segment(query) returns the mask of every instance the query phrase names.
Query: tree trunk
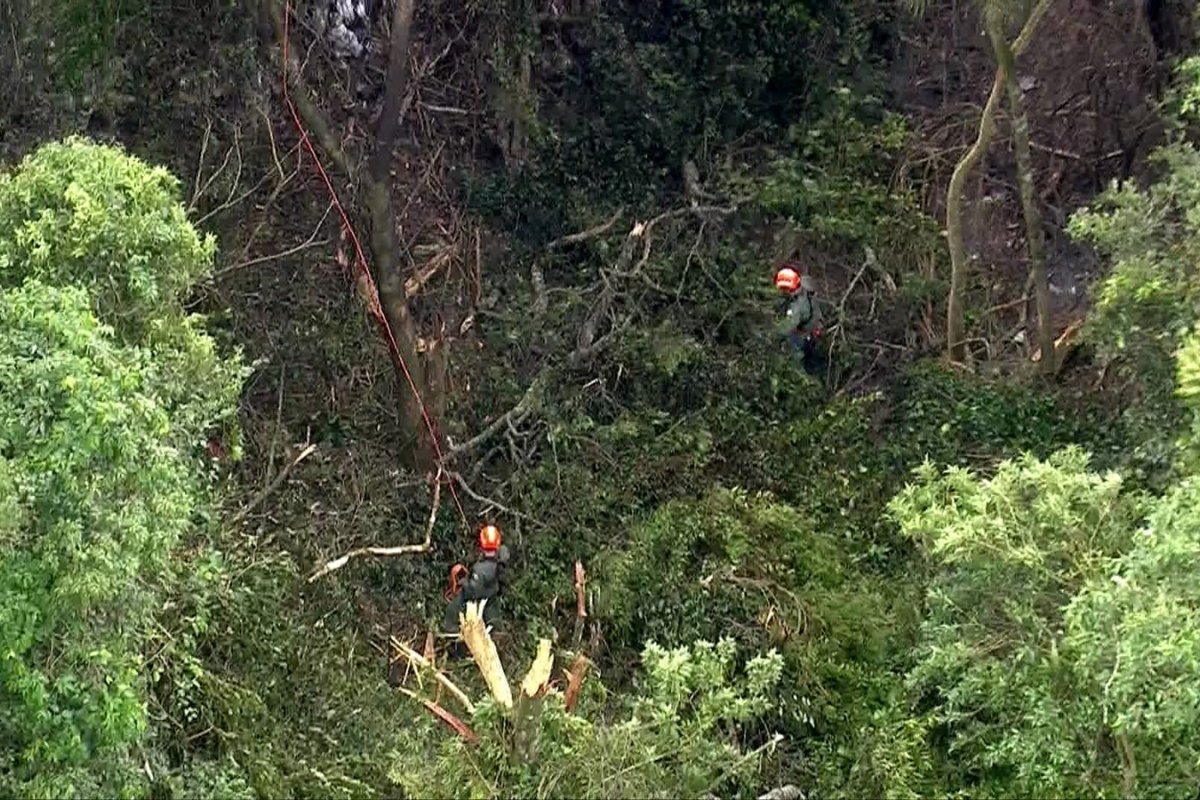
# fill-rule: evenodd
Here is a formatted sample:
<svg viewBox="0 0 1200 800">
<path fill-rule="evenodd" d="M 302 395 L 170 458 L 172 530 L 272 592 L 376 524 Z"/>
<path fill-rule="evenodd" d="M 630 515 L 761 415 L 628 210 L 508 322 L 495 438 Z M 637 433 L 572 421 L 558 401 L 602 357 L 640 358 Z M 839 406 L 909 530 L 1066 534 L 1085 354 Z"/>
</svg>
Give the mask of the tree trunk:
<svg viewBox="0 0 1200 800">
<path fill-rule="evenodd" d="M 947 354 L 953 362 L 966 360 L 964 314 L 965 292 L 968 268 L 962 221 L 963 190 L 968 175 L 985 153 L 995 132 L 995 113 L 1004 83 L 1004 71 L 1001 66 L 997 71 L 991 92 L 982 114 L 976 140 L 956 166 L 951 178 L 947 194 L 947 235 L 951 266 L 951 278 L 947 304 Z M 1039 0 L 1011 48 L 1014 57 L 1024 49 L 1049 5 L 1050 0 Z"/>
<path fill-rule="evenodd" d="M 497 31 L 498 43 L 503 55 L 496 60 L 496 68 L 501 74 L 498 78 L 495 118 L 498 139 L 507 168 L 511 171 L 517 169 L 525 162 L 527 154 L 528 122 L 532 93 L 532 60 L 530 51 L 539 34 L 539 30 L 535 5 L 527 0 L 516 0 L 508 5 L 514 20 L 512 29 L 501 28 Z"/>
<path fill-rule="evenodd" d="M 401 122 L 400 117 L 408 83 L 408 65 L 409 43 L 413 14 L 413 0 L 396 0 L 389 46 L 389 57 L 384 88 L 383 107 L 378 126 L 375 149 L 369 165 L 371 179 L 388 184 L 390 163 Z"/>
<path fill-rule="evenodd" d="M 1055 333 L 1051 317 L 1050 296 L 1041 213 L 1036 191 L 1029 137 L 1029 126 L 1023 95 L 1015 69 L 1015 57 L 1006 39 L 1002 25 L 995 14 L 988 14 L 987 27 L 1001 71 L 1004 75 L 1014 141 L 1018 182 L 1026 228 L 1029 257 L 1037 308 L 1039 341 L 1042 356 L 1038 367 L 1044 375 L 1052 375 L 1056 372 Z"/>
<path fill-rule="evenodd" d="M 404 417 L 410 432 L 421 444 L 417 451 L 417 468 L 430 470 L 435 462 L 429 428 L 432 424 L 423 403 L 432 401 L 423 363 L 417 349 L 418 333 L 408 304 L 399 243 L 395 227 L 395 211 L 391 190 L 391 161 L 400 127 L 409 77 L 409 44 L 414 6 L 413 0 L 397 0 L 393 16 L 383 101 L 374 150 L 369 161 L 367 178 L 364 182 L 364 199 L 371 217 L 371 248 L 375 264 L 380 302 L 402 361 L 407 370 L 401 390 L 404 397 Z"/>
<path fill-rule="evenodd" d="M 420 444 L 415 455 L 415 465 L 420 469 L 430 469 L 435 463 L 433 442 L 427 429 L 433 425 L 421 401 L 430 393 L 417 349 L 418 334 L 407 302 L 399 243 L 395 228 L 395 210 L 391 194 L 390 163 L 403 112 L 408 80 L 408 48 L 414 0 L 397 0 L 394 18 L 385 87 L 384 108 L 379 124 L 375 146 L 363 177 L 363 201 L 369 217 L 371 233 L 368 245 L 375 270 L 379 307 L 375 307 L 370 291 L 365 299 L 388 339 L 387 344 L 401 381 L 400 391 L 405 423 Z M 299 64 L 291 63 L 285 66 L 295 77 L 297 90 L 292 96 L 298 113 L 319 145 L 346 176 L 352 178 L 358 173 L 358 164 L 342 146 L 328 116 L 309 98 L 300 78 Z M 274 0 L 261 0 L 260 9 L 265 9 L 280 41 L 284 40 L 286 29 L 283 9 Z M 294 47 L 288 61 L 295 62 Z M 366 287 L 365 277 L 360 285 Z"/>
<path fill-rule="evenodd" d="M 952 361 L 961 362 L 966 358 L 964 309 L 966 280 L 968 271 L 965 241 L 962 223 L 963 207 L 963 192 L 968 174 L 984 155 L 995 133 L 995 114 L 1003 78 L 999 69 L 994 80 L 993 88 L 982 113 L 976 139 L 973 145 L 957 164 L 952 174 L 947 193 L 947 235 L 951 266 L 951 275 L 947 306 L 947 354 Z"/>
</svg>

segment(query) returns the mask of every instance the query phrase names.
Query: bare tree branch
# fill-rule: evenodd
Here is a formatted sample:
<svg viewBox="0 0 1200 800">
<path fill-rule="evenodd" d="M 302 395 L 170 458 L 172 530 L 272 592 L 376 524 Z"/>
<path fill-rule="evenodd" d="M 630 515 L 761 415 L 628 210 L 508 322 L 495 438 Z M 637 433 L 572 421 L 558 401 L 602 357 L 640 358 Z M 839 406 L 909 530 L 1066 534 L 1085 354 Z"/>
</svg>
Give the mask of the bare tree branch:
<svg viewBox="0 0 1200 800">
<path fill-rule="evenodd" d="M 623 214 L 625 209 L 622 205 L 609 220 L 591 228 L 555 239 L 545 246 L 550 251 L 571 244 L 576 244 L 601 235 L 612 229 Z"/>
<path fill-rule="evenodd" d="M 525 415 L 535 407 L 537 402 L 540 398 L 539 394 L 546 381 L 547 375 L 543 373 L 535 377 L 518 403 L 506 412 L 498 417 L 479 434 L 465 442 L 450 448 L 446 455 L 445 461 L 449 462 L 466 452 L 472 451 L 489 440 L 497 433 L 512 421 Z"/>
<path fill-rule="evenodd" d="M 308 579 L 309 584 L 343 567 L 352 559 L 364 556 L 389 557 L 404 555 L 426 553 L 432 548 L 432 529 L 436 520 L 440 502 L 441 477 L 443 473 L 439 470 L 434 481 L 434 493 L 424 539 L 421 543 L 389 547 L 368 547 L 358 548 L 328 562 L 314 572 Z"/>
<path fill-rule="evenodd" d="M 333 204 L 331 202 L 306 241 L 281 252 L 261 256 L 231 265 L 213 273 L 209 280 L 215 280 L 242 269 L 262 263 L 288 257 L 305 250 L 326 245 L 330 243 L 329 239 L 316 240 L 316 236 L 320 231 L 333 208 Z"/>
<path fill-rule="evenodd" d="M 526 514 L 515 510 L 495 500 L 475 492 L 459 473 L 447 471 L 447 475 L 458 483 L 465 493 L 477 502 L 514 517 L 523 519 L 539 527 L 545 527 L 535 519 Z"/>
<path fill-rule="evenodd" d="M 393 151 L 400 126 L 401 107 L 407 94 L 409 41 L 413 14 L 413 0 L 397 0 L 393 15 L 383 109 L 379 122 L 375 149 L 368 167 L 374 181 L 383 182 L 387 180 Z"/>
<path fill-rule="evenodd" d="M 255 508 L 281 485 L 294 467 L 314 452 L 317 448 L 317 444 L 308 444 L 288 465 L 281 469 L 279 473 L 271 483 L 261 491 L 242 509 L 232 518 L 231 523 L 235 525 L 245 518 L 247 514 Z"/>
</svg>

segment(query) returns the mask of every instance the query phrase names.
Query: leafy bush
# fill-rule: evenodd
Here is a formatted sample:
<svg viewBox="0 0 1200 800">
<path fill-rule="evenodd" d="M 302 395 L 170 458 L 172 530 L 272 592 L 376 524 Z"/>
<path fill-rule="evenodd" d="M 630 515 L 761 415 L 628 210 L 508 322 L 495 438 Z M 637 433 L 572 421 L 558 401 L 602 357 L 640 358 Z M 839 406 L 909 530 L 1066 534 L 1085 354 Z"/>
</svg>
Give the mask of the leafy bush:
<svg viewBox="0 0 1200 800">
<path fill-rule="evenodd" d="M 1089 473 L 1086 453 L 1071 447 L 1042 462 L 1029 456 L 1003 463 L 992 478 L 982 479 L 956 467 L 939 476 L 930 465 L 921 470 L 919 482 L 900 493 L 889 506 L 905 533 L 919 541 L 933 563 L 917 660 L 907 679 L 924 717 L 938 729 L 949 775 L 948 785 L 965 788 L 974 796 L 1075 796 L 1095 793 L 1104 782 L 1094 766 L 1105 761 L 1092 721 L 1093 695 L 1074 678 L 1067 606 L 1085 586 L 1109 581 L 1111 560 L 1131 548 L 1131 533 L 1145 508 L 1143 500 L 1124 491 L 1119 475 Z"/>
<path fill-rule="evenodd" d="M 1149 156 L 1159 176 L 1144 190 L 1130 183 L 1113 185 L 1072 216 L 1067 230 L 1072 236 L 1094 245 L 1111 263 L 1111 273 L 1098 285 L 1097 300 L 1084 333 L 1107 357 L 1118 358 L 1118 370 L 1137 379 L 1143 391 L 1137 402 L 1125 411 L 1134 445 L 1127 461 L 1141 473 L 1159 473 L 1164 484 L 1177 456 L 1174 437 L 1185 417 L 1174 393 L 1175 370 L 1173 356 L 1198 321 L 1196 311 L 1200 297 L 1200 276 L 1195 267 L 1200 249 L 1200 149 L 1179 134 Z M 1197 61 L 1191 58 L 1181 65 L 1174 92 L 1181 101 L 1175 115 L 1167 121 L 1179 127 L 1196 119 Z"/>
<path fill-rule="evenodd" d="M 839 559 L 833 539 L 817 535 L 810 520 L 798 511 L 763 496 L 751 496 L 739 490 L 718 490 L 697 502 L 682 500 L 670 502 L 630 530 L 629 543 L 609 553 L 603 564 L 597 567 L 597 614 L 605 623 L 606 635 L 613 644 L 632 648 L 649 639 L 673 645 L 701 638 L 715 638 L 736 623 L 751 624 L 763 606 L 763 594 L 753 588 L 755 584 L 782 586 L 798 592 L 813 581 L 836 582 L 839 577 Z M 794 613 L 797 602 L 794 595 L 787 601 Z"/>
<path fill-rule="evenodd" d="M 455 798 L 497 797 L 656 798 L 698 797 L 720 792 L 724 795 L 751 788 L 764 748 L 744 751 L 745 729 L 769 710 L 783 661 L 774 651 L 751 658 L 738 670 L 736 645 L 728 638 L 714 644 L 702 641 L 668 650 L 651 643 L 644 649 L 642 679 L 628 703 L 605 709 L 591 707 L 594 719 L 564 711 L 561 696 L 551 695 L 536 709 L 536 729 L 529 735 L 531 756 L 523 760 L 515 754 L 511 731 L 497 706 L 490 700 L 479 706 L 472 724 L 483 740 L 477 747 L 425 728 L 430 736 L 440 735 L 443 741 L 436 753 L 407 754 L 394 768 L 393 777 L 410 795 Z"/>
<path fill-rule="evenodd" d="M 149 353 L 115 343 L 112 331 L 93 317 L 87 295 L 79 288 L 55 289 L 33 281 L 0 294 L 0 476 L 8 509 L 0 529 L 0 636 L 6 644 L 0 663 L 0 684 L 5 700 L 0 717 L 0 758 L 10 764 L 12 787 L 39 797 L 88 792 L 78 773 L 85 765 L 116 764 L 145 729 L 146 719 L 140 696 L 140 647 L 159 601 L 168 554 L 186 531 L 198 502 L 199 484 L 187 460 L 167 443 L 172 421 L 147 380 Z"/>
<path fill-rule="evenodd" d="M 44 145 L 23 160 L 13 172 L 0 176 L 0 286 L 17 286 L 30 277 L 55 286 L 75 285 L 88 289 L 96 317 L 113 328 L 120 341 L 146 348 L 152 355 L 146 374 L 172 418 L 172 434 L 181 446 L 202 445 L 214 425 L 223 424 L 228 435 L 236 437 L 234 419 L 241 382 L 246 375 L 239 358 L 224 358 L 203 328 L 204 318 L 184 312 L 185 294 L 211 270 L 215 239 L 200 235 L 188 221 L 179 199 L 179 181 L 162 167 L 153 167 L 115 148 L 74 138 Z"/>
<path fill-rule="evenodd" d="M 1200 483 L 1190 477 L 1154 506 L 1146 526 L 1134 536 L 1130 547 L 1109 569 L 1094 576 L 1066 609 L 1065 657 L 1071 659 L 1079 693 L 1091 699 L 1078 710 L 1088 729 L 1102 731 L 1108 745 L 1093 781 L 1115 794 L 1117 787 L 1142 796 L 1189 797 L 1195 792 L 1195 766 L 1200 755 L 1200 596 L 1195 578 L 1200 566 Z"/>
<path fill-rule="evenodd" d="M 1022 451 L 1045 456 L 1070 444 L 1079 444 L 1107 464 L 1120 455 L 1121 431 L 1113 425 L 1108 412 L 1098 404 L 1073 402 L 1049 392 L 964 375 L 934 361 L 915 364 L 904 373 L 893 397 L 898 406 L 891 428 L 891 449 L 903 456 L 905 471 L 928 459 L 935 463 L 949 465 L 984 464 Z"/>
<path fill-rule="evenodd" d="M 894 173 L 911 139 L 905 117 L 885 110 L 877 97 L 857 95 L 843 85 L 831 90 L 829 104 L 820 117 L 808 124 L 791 126 L 787 134 L 788 154 L 775 159 L 765 180 L 749 182 L 755 198 L 766 212 L 788 218 L 790 224 L 824 243 L 872 245 L 891 262 L 905 255 L 938 253 L 938 225 L 921 211 L 918 194 L 894 181 Z"/>
</svg>

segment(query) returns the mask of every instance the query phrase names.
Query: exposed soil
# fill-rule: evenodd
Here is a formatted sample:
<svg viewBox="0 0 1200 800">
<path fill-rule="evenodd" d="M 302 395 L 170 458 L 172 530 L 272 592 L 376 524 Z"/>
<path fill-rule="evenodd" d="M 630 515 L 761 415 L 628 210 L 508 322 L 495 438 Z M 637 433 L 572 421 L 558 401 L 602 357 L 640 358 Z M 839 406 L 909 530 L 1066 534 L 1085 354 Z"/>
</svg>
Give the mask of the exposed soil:
<svg viewBox="0 0 1200 800">
<path fill-rule="evenodd" d="M 1151 4 L 1089 0 L 1066 0 L 1053 4 L 1018 64 L 1030 119 L 1036 171 L 1045 224 L 1055 327 L 1061 331 L 1088 312 L 1088 289 L 1101 274 L 1101 266 L 1090 248 L 1070 241 L 1061 230 L 1070 215 L 1112 181 L 1140 177 L 1134 170 L 1163 138 L 1153 99 L 1168 74 L 1167 58 L 1183 44 L 1177 31 L 1195 3 Z M 934 4 L 925 20 L 912 26 L 893 90 L 922 133 L 912 165 L 924 182 L 928 207 L 938 219 L 944 219 L 946 190 L 953 167 L 975 137 L 980 111 L 995 77 L 995 60 L 972 3 Z M 976 263 L 972 307 L 997 309 L 976 323 L 971 335 L 992 343 L 990 358 L 1028 357 L 1027 346 L 1035 339 L 1036 313 L 1032 298 L 1021 308 L 1028 271 L 1026 240 L 1006 113 L 999 113 L 997 138 L 969 181 L 966 194 L 967 246 Z"/>
</svg>

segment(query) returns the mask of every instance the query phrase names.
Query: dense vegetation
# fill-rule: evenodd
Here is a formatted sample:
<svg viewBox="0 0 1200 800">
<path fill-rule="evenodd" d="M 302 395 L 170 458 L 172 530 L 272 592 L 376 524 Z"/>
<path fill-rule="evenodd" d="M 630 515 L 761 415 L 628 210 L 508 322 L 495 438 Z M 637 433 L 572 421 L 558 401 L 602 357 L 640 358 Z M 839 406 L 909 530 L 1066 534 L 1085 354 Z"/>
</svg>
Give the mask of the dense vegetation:
<svg viewBox="0 0 1200 800">
<path fill-rule="evenodd" d="M 950 270 L 936 197 L 973 136 L 981 99 L 965 72 L 943 83 L 966 107 L 925 116 L 889 78 L 941 40 L 937 8 L 816 0 L 439 4 L 377 4 L 366 54 L 348 59 L 332 47 L 331 3 L 213 4 L 186 12 L 146 2 L 5 4 L 0 16 L 16 44 L 2 123 L 23 120 L 29 136 L 0 142 L 0 430 L 0 795 L 7 797 L 760 797 L 1194 797 L 1200 752 L 1200 332 L 1196 328 L 1200 203 L 1200 60 L 1183 51 L 1188 14 L 1175 10 L 1171 79 L 1144 134 L 1117 161 L 1097 151 L 1086 195 L 1073 195 L 1055 229 L 1056 280 L 1071 269 L 1064 241 L 1101 259 L 1086 315 L 1058 325 L 1056 352 L 1041 354 L 1022 285 L 987 247 L 990 223 L 1019 251 L 1029 164 L 997 143 L 974 205 L 976 276 L 965 294 L 969 342 L 943 338 Z M 471 557 L 474 525 L 497 521 L 515 555 L 493 638 L 505 670 L 519 678 L 544 646 L 555 667 L 510 705 L 486 672 L 425 633 L 440 627 L 446 569 Z M 791 257 L 812 270 L 828 317 L 823 370 L 805 370 L 775 333 L 772 266 Z M 1031 10 L 987 5 L 960 12 L 1013 39 Z M 363 264 L 312 165 L 319 157 L 365 248 Z M 295 118 L 277 86 L 282 36 L 306 62 L 290 79 Z M 428 529 L 430 548 L 331 563 L 356 548 L 406 545 Z M 1092 157 L 1040 148 L 1058 175 Z M 995 66 L 979 43 L 955 42 L 989 80 Z M 1030 88 L 1029 124 L 1057 131 Z M 434 659 L 437 675 L 398 658 L 404 646 Z M 950 159 L 925 147 L 961 127 Z M 1021 339 L 990 320 L 1018 310 Z M 1068 24 L 1049 2 L 1043 26 Z"/>
</svg>

